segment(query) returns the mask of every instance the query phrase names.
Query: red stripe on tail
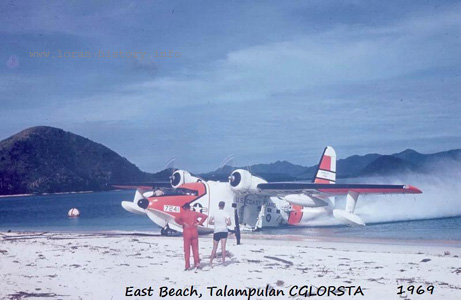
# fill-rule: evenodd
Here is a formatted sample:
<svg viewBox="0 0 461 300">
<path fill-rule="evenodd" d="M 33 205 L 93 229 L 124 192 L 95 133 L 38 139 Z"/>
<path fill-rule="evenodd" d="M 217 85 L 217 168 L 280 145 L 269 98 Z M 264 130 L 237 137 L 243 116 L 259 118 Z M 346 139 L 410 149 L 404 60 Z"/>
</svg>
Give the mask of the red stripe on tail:
<svg viewBox="0 0 461 300">
<path fill-rule="evenodd" d="M 329 156 L 323 156 L 322 160 L 320 164 L 320 167 L 318 168 L 325 170 L 331 170 L 331 157 Z"/>
<path fill-rule="evenodd" d="M 323 184 L 330 184 L 332 183 L 328 180 L 317 178 L 316 178 L 314 182 L 314 183 Z"/>
</svg>

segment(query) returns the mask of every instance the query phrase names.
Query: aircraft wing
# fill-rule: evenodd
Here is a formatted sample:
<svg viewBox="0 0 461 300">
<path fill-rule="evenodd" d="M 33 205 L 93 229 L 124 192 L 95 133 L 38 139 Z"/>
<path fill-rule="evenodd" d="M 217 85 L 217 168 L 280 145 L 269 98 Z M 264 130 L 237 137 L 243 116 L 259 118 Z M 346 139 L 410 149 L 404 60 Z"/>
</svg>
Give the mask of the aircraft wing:
<svg viewBox="0 0 461 300">
<path fill-rule="evenodd" d="M 262 193 L 272 196 L 283 196 L 291 194 L 318 194 L 328 196 L 333 196 L 346 195 L 350 192 L 354 192 L 358 194 L 418 194 L 423 192 L 416 187 L 409 185 L 398 185 L 376 184 L 329 184 L 288 182 L 286 183 L 261 183 L 256 186 L 260 189 Z"/>
</svg>

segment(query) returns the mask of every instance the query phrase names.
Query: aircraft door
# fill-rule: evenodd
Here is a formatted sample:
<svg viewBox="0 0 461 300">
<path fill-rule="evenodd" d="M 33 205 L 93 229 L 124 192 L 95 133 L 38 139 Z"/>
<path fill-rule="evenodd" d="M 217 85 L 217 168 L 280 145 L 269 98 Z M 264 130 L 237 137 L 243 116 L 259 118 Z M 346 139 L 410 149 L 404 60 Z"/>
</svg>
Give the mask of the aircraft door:
<svg viewBox="0 0 461 300">
<path fill-rule="evenodd" d="M 261 209 L 258 218 L 257 227 L 259 228 L 276 227 L 280 225 L 285 223 L 286 217 L 284 213 L 270 197 L 264 199 L 264 204 Z"/>
<path fill-rule="evenodd" d="M 264 203 L 264 198 L 258 196 L 250 195 L 240 196 L 236 198 L 237 208 L 239 217 L 240 225 L 252 228 L 255 228 L 257 223 L 259 214 Z"/>
</svg>

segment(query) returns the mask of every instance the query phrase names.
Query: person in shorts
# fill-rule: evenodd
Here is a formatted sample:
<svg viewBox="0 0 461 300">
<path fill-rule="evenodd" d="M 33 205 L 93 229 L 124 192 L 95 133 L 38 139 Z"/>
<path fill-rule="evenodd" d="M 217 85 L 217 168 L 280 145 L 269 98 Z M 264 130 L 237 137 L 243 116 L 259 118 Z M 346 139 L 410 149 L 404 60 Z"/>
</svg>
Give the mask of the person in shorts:
<svg viewBox="0 0 461 300">
<path fill-rule="evenodd" d="M 222 263 L 225 264 L 226 250 L 226 244 L 227 240 L 228 232 L 227 226 L 231 226 L 231 221 L 230 217 L 228 213 L 224 211 L 225 203 L 224 201 L 220 201 L 218 207 L 219 205 L 219 210 L 210 217 L 209 224 L 214 225 L 213 247 L 210 259 L 210 264 L 211 266 L 215 257 L 219 242 L 221 240 L 222 259 Z"/>
</svg>

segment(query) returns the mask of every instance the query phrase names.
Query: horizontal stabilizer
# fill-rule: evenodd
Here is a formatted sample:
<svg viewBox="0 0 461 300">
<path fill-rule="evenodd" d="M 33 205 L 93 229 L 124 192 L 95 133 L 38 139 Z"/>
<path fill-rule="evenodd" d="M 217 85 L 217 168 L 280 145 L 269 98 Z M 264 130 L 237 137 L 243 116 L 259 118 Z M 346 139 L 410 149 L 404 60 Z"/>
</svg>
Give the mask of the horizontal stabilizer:
<svg viewBox="0 0 461 300">
<path fill-rule="evenodd" d="M 365 224 L 363 220 L 357 215 L 350 213 L 347 212 L 343 210 L 336 209 L 334 210 L 333 211 L 333 216 L 339 221 L 345 224 L 353 226 L 365 226 Z"/>
</svg>

